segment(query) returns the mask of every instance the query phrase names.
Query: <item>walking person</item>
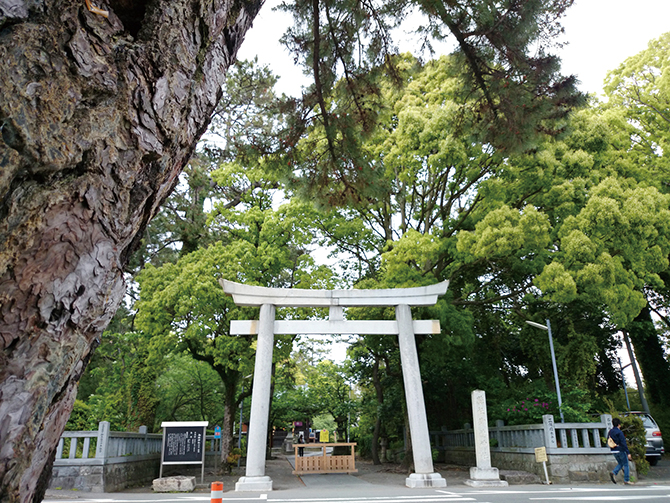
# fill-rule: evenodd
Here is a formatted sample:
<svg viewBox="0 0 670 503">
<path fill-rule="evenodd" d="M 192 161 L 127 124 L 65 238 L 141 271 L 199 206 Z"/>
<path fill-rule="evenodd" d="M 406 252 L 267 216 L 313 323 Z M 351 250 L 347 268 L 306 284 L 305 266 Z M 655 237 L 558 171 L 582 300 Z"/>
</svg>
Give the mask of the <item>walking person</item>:
<svg viewBox="0 0 670 503">
<path fill-rule="evenodd" d="M 618 464 L 614 470 L 609 474 L 612 482 L 616 484 L 616 476 L 622 469 L 624 474 L 624 484 L 629 485 L 635 484 L 630 481 L 630 471 L 629 462 L 632 458 L 628 448 L 625 436 L 620 428 L 621 422 L 617 417 L 612 420 L 613 427 L 608 433 L 608 445 Z"/>
<path fill-rule="evenodd" d="M 298 444 L 304 444 L 305 442 L 304 436 L 303 432 L 300 432 L 298 438 Z M 298 449 L 299 455 L 300 457 L 304 456 L 304 447 L 299 447 Z"/>
</svg>

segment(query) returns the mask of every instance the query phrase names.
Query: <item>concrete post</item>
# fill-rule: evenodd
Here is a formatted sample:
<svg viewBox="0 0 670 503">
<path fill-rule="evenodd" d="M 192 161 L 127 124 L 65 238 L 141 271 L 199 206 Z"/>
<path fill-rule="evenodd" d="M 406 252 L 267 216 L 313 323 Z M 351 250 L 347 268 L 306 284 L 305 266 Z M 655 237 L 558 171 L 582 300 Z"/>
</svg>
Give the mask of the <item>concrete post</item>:
<svg viewBox="0 0 670 503">
<path fill-rule="evenodd" d="M 275 306 L 271 304 L 263 304 L 260 309 L 259 325 L 252 394 L 250 420 L 248 434 L 246 476 L 240 478 L 236 484 L 236 491 L 272 491 L 272 479 L 265 475 L 265 463 L 270 401 L 272 362 L 274 343 Z"/>
<path fill-rule="evenodd" d="M 110 432 L 110 423 L 107 421 L 102 421 L 99 423 L 99 427 L 96 445 L 96 453 L 95 457 L 98 459 L 105 459 L 107 455 L 108 444 Z"/>
<path fill-rule="evenodd" d="M 415 472 L 406 479 L 406 486 L 414 488 L 419 487 L 446 487 L 446 481 L 439 474 L 434 472 L 432 460 L 432 454 L 419 365 L 410 306 L 406 305 L 397 305 L 396 314 L 402 370 L 412 446 Z"/>
<path fill-rule="evenodd" d="M 466 484 L 474 487 L 491 486 L 507 486 L 508 482 L 500 480 L 498 469 L 491 466 L 491 461 L 489 436 L 486 401 L 485 392 L 481 390 L 474 390 L 471 395 L 472 399 L 473 421 L 476 460 L 477 466 L 470 468 L 470 479 L 465 482 Z"/>
<path fill-rule="evenodd" d="M 557 448 L 557 439 L 554 419 L 554 415 L 542 415 L 543 420 L 545 447 L 548 448 Z"/>
</svg>

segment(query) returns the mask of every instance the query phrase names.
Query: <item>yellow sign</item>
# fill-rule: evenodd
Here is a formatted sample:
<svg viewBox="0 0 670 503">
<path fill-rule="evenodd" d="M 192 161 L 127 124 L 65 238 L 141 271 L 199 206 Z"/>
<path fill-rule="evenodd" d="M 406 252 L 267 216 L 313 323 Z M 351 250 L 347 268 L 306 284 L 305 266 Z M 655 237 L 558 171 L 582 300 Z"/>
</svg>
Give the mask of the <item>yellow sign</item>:
<svg viewBox="0 0 670 503">
<path fill-rule="evenodd" d="M 549 459 L 547 457 L 546 448 L 544 447 L 538 447 L 540 448 L 535 448 L 535 458 L 537 463 L 545 462 Z"/>
<path fill-rule="evenodd" d="M 325 443 L 329 442 L 329 432 L 327 429 L 323 429 L 320 431 L 319 438 L 320 443 Z"/>
</svg>

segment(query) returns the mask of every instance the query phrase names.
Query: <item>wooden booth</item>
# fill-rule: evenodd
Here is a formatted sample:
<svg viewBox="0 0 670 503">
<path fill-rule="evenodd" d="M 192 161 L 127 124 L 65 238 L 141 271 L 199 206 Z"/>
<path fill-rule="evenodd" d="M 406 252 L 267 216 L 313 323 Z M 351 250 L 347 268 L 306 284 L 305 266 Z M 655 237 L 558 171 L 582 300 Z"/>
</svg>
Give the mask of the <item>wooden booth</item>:
<svg viewBox="0 0 670 503">
<path fill-rule="evenodd" d="M 356 443 L 310 443 L 306 444 L 294 444 L 295 462 L 295 469 L 292 473 L 297 475 L 325 473 L 356 473 L 354 452 Z M 326 452 L 327 447 L 340 447 L 345 446 L 350 447 L 350 454 L 346 455 L 330 455 Z M 301 448 L 305 451 L 303 456 L 299 456 L 298 453 Z M 315 450 L 321 448 L 321 455 L 316 455 Z"/>
</svg>

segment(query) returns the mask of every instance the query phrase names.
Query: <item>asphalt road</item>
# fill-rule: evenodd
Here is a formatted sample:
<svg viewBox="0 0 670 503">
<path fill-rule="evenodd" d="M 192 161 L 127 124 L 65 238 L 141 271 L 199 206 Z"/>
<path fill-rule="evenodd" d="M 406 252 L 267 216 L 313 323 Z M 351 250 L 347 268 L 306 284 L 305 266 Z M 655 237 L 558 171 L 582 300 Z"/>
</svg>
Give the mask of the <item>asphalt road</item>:
<svg viewBox="0 0 670 503">
<path fill-rule="evenodd" d="M 490 503 L 513 503 L 536 502 L 556 503 L 601 502 L 636 502 L 643 503 L 670 502 L 670 485 L 632 486 L 590 486 L 570 487 L 548 486 L 514 486 L 493 490 L 465 488 L 425 489 L 392 488 L 380 486 L 365 488 L 356 485 L 347 487 L 336 486 L 265 493 L 224 493 L 224 502 L 247 503 L 438 503 L 465 502 Z M 74 499 L 48 499 L 44 501 L 55 503 L 173 503 L 206 503 L 210 501 L 209 494 L 199 494 L 109 493 L 107 494 L 80 494 Z"/>
<path fill-rule="evenodd" d="M 368 472 L 362 469 L 359 477 L 342 474 L 295 476 L 285 469 L 286 459 L 269 463 L 273 476 L 275 490 L 266 493 L 234 492 L 234 483 L 226 484 L 223 501 L 234 503 L 438 503 L 465 502 L 488 503 L 566 503 L 593 502 L 670 503 L 670 460 L 664 459 L 634 486 L 586 483 L 555 485 L 516 485 L 498 488 L 474 488 L 464 485 L 464 480 L 468 478 L 465 471 L 445 474 L 448 486 L 440 489 L 409 489 L 403 483 L 405 475 L 392 472 Z M 194 493 L 177 494 L 153 493 L 150 488 L 138 488 L 119 493 L 90 493 L 70 491 L 47 491 L 46 503 L 210 503 L 210 496 L 207 484 L 199 486 Z"/>
</svg>

